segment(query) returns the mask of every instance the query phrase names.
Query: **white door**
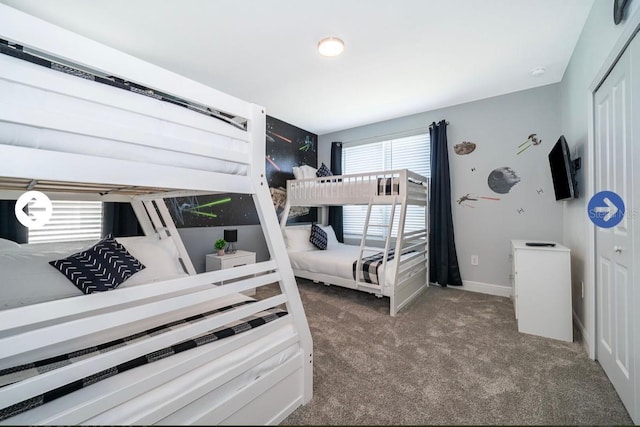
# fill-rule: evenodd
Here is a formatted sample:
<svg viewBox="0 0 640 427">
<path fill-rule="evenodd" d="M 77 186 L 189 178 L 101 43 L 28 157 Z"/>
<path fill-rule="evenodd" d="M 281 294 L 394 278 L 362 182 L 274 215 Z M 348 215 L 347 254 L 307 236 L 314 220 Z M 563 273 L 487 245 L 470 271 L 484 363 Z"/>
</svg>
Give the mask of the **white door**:
<svg viewBox="0 0 640 427">
<path fill-rule="evenodd" d="M 635 351 L 640 349 L 634 341 L 634 329 L 638 314 L 634 310 L 634 297 L 638 294 L 634 287 L 634 255 L 633 228 L 638 226 L 633 221 L 633 122 L 640 120 L 640 107 L 631 108 L 640 98 L 632 89 L 632 56 L 640 54 L 638 36 L 626 50 L 602 85 L 595 94 L 595 192 L 607 190 L 617 193 L 625 202 L 626 212 L 624 218 L 617 226 L 610 228 L 596 227 L 596 287 L 597 291 L 596 312 L 597 359 L 605 370 L 634 421 L 638 423 L 636 387 Z"/>
</svg>

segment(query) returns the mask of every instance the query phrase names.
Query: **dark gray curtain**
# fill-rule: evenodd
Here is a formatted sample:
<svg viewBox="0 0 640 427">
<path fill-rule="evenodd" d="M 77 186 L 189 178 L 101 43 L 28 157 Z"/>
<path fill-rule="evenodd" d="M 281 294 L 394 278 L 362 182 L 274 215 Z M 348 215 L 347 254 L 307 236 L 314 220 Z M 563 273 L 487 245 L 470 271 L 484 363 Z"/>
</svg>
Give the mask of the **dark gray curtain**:
<svg viewBox="0 0 640 427">
<path fill-rule="evenodd" d="M 331 206 L 329 209 L 329 223 L 333 228 L 336 234 L 336 236 L 339 242 L 344 242 L 343 229 L 343 211 L 342 206 Z M 331 151 L 331 163 L 330 167 L 333 174 L 336 175 L 342 175 L 342 142 L 332 142 Z"/>
<path fill-rule="evenodd" d="M 103 237 L 111 234 L 115 237 L 119 237 L 140 236 L 144 234 L 139 224 L 136 216 L 130 203 L 110 202 L 103 202 L 103 209 L 102 232 Z"/>
<path fill-rule="evenodd" d="M 443 119 L 437 125 L 434 121 L 430 127 L 431 159 L 430 201 L 429 210 L 430 235 L 429 250 L 430 282 L 439 284 L 443 286 L 452 285 L 461 286 L 462 283 L 455 245 L 454 230 L 452 218 L 450 180 L 446 129 L 447 123 Z"/>
<path fill-rule="evenodd" d="M 28 229 L 19 223 L 15 215 L 15 200 L 0 200 L 0 238 L 11 240 L 17 243 L 28 243 Z"/>
</svg>

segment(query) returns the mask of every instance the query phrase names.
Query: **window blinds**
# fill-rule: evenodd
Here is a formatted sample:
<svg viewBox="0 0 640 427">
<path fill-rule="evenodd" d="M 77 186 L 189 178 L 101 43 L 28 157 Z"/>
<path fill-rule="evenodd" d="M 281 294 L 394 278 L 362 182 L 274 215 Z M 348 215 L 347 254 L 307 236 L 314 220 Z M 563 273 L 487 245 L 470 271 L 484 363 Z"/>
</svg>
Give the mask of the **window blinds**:
<svg viewBox="0 0 640 427">
<path fill-rule="evenodd" d="M 401 169 L 405 168 L 422 175 L 430 178 L 430 142 L 429 133 L 364 144 L 354 144 L 344 143 L 343 148 L 343 173 L 348 174 Z M 343 210 L 344 234 L 349 235 L 362 235 L 367 208 L 367 206 L 344 206 Z M 405 231 L 411 231 L 425 228 L 425 208 L 417 206 L 408 206 L 405 224 Z M 370 223 L 388 223 L 391 212 L 390 206 L 373 206 Z M 396 237 L 399 220 L 400 207 L 398 205 L 394 218 L 394 224 L 391 235 Z M 385 230 L 377 228 L 369 230 L 369 235 L 385 238 Z"/>
<path fill-rule="evenodd" d="M 43 227 L 38 229 L 29 229 L 28 243 L 38 243 L 72 241 L 98 239 L 101 237 L 102 216 L 102 202 L 97 201 L 58 201 L 54 200 L 52 203 L 52 216 L 48 223 Z"/>
</svg>

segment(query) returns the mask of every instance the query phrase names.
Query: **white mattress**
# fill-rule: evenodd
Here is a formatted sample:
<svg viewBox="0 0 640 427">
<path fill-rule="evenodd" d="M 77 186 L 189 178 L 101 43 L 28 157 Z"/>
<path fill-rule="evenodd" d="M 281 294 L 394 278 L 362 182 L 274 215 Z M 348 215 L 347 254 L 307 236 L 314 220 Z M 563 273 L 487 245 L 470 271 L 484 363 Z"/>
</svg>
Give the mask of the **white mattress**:
<svg viewBox="0 0 640 427">
<path fill-rule="evenodd" d="M 68 152 L 124 160 L 135 159 L 140 162 L 231 174 L 246 175 L 247 166 L 232 162 L 174 151 L 116 141 L 107 141 L 94 137 L 4 122 L 0 122 L 0 144 L 9 145 L 60 152 Z M 212 146 L 212 151 L 223 149 L 231 151 L 243 151 L 245 143 L 227 138 L 221 137 Z M 185 127 L 180 132 L 190 131 L 192 138 L 199 138 L 205 142 L 212 138 L 212 134 Z M 176 147 L 180 146 L 180 140 L 176 140 Z"/>
<path fill-rule="evenodd" d="M 353 262 L 359 257 L 359 246 L 338 243 L 331 245 L 331 249 L 326 250 L 292 251 L 288 252 L 292 268 L 305 271 L 333 276 L 349 280 L 353 280 Z M 378 271 L 383 284 L 383 293 L 387 293 L 392 288 L 392 281 L 395 274 L 395 267 L 396 263 L 395 258 L 387 263 L 386 270 L 381 265 Z M 370 250 L 365 248 L 364 257 L 369 256 L 381 251 L 383 248 Z M 403 255 L 401 259 L 412 256 L 411 254 Z"/>
</svg>

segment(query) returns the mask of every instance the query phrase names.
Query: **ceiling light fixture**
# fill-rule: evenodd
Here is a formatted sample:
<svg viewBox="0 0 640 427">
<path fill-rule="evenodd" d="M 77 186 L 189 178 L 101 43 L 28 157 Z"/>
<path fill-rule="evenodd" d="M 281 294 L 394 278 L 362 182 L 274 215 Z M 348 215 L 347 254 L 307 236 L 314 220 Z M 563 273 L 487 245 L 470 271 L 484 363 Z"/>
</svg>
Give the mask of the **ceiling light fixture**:
<svg viewBox="0 0 640 427">
<path fill-rule="evenodd" d="M 531 75 L 534 77 L 537 77 L 543 75 L 546 71 L 544 67 L 539 67 L 537 68 L 536 68 L 531 71 Z"/>
<path fill-rule="evenodd" d="M 318 50 L 321 55 L 329 57 L 339 56 L 344 50 L 344 42 L 340 39 L 336 37 L 328 37 L 319 41 L 318 46 Z"/>
</svg>

